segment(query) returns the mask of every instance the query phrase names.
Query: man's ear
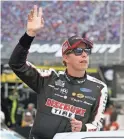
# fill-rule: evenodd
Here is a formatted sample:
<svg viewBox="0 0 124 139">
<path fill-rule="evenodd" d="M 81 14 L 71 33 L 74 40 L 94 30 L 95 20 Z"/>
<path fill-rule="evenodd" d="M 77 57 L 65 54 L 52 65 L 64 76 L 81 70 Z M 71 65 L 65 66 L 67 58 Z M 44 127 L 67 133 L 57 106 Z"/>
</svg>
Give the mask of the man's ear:
<svg viewBox="0 0 124 139">
<path fill-rule="evenodd" d="M 68 56 L 67 55 L 63 55 L 63 62 L 64 60 L 67 64 L 68 62 Z"/>
</svg>

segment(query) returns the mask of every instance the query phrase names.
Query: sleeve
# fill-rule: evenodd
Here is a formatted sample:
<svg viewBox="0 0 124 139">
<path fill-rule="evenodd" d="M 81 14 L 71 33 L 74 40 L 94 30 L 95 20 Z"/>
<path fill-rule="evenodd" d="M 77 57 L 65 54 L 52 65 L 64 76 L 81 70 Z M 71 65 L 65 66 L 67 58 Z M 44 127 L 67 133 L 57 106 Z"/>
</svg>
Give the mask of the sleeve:
<svg viewBox="0 0 124 139">
<path fill-rule="evenodd" d="M 36 92 L 39 93 L 40 93 L 39 90 L 40 90 L 39 87 L 42 87 L 44 84 L 44 77 L 49 78 L 51 74 L 52 71 L 50 70 L 45 70 L 45 71 L 38 69 L 36 69 L 34 65 L 33 65 L 29 62 L 27 60 L 28 51 L 34 38 L 29 36 L 25 33 L 21 38 L 19 41 L 19 42 L 16 46 L 9 60 L 9 65 L 16 75 L 25 83 L 32 89 Z"/>
<path fill-rule="evenodd" d="M 104 118 L 104 113 L 107 101 L 108 95 L 107 87 L 105 84 L 101 91 L 101 94 L 99 98 L 96 102 L 93 110 L 91 114 L 91 119 L 90 117 L 89 123 L 86 124 L 82 126 L 81 132 L 82 131 L 100 131 L 101 127 L 102 129 Z"/>
</svg>

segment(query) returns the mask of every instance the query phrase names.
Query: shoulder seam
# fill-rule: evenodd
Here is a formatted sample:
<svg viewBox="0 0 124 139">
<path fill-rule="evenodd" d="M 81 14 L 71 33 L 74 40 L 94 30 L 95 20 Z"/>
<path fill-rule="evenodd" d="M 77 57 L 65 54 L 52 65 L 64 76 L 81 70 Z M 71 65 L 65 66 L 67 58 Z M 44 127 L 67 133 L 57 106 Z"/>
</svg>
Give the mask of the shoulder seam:
<svg viewBox="0 0 124 139">
<path fill-rule="evenodd" d="M 88 75 L 87 74 L 87 79 L 90 81 L 100 84 L 104 85 L 102 86 L 107 86 L 104 82 L 92 76 Z"/>
</svg>

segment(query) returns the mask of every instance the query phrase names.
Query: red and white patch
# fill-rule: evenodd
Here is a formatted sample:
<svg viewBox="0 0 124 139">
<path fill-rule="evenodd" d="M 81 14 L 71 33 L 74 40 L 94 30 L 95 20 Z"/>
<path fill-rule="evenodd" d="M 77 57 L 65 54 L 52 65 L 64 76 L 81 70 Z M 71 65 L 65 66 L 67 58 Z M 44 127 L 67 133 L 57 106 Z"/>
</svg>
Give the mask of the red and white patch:
<svg viewBox="0 0 124 139">
<path fill-rule="evenodd" d="M 68 111 L 55 108 L 52 108 L 51 112 L 53 112 L 51 113 L 57 115 L 69 118 L 75 118 L 75 114 L 71 112 Z"/>
<path fill-rule="evenodd" d="M 75 115 L 79 115 L 83 117 L 84 117 L 84 115 L 86 111 L 87 110 L 79 107 L 76 107 L 72 105 L 60 102 L 53 99 L 48 98 L 45 105 L 49 107 L 50 107 L 54 108 L 52 109 L 52 113 L 58 115 L 70 118 L 71 117 L 75 117 Z"/>
</svg>

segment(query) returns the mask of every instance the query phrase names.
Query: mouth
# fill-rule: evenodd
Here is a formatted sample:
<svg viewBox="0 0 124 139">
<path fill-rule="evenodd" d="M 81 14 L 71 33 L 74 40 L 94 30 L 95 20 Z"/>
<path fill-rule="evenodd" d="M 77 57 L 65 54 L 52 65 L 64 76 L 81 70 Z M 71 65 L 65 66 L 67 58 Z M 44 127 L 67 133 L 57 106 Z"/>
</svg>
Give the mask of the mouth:
<svg viewBox="0 0 124 139">
<path fill-rule="evenodd" d="M 81 65 L 82 63 L 87 64 L 87 60 L 84 60 L 80 61 Z"/>
</svg>

